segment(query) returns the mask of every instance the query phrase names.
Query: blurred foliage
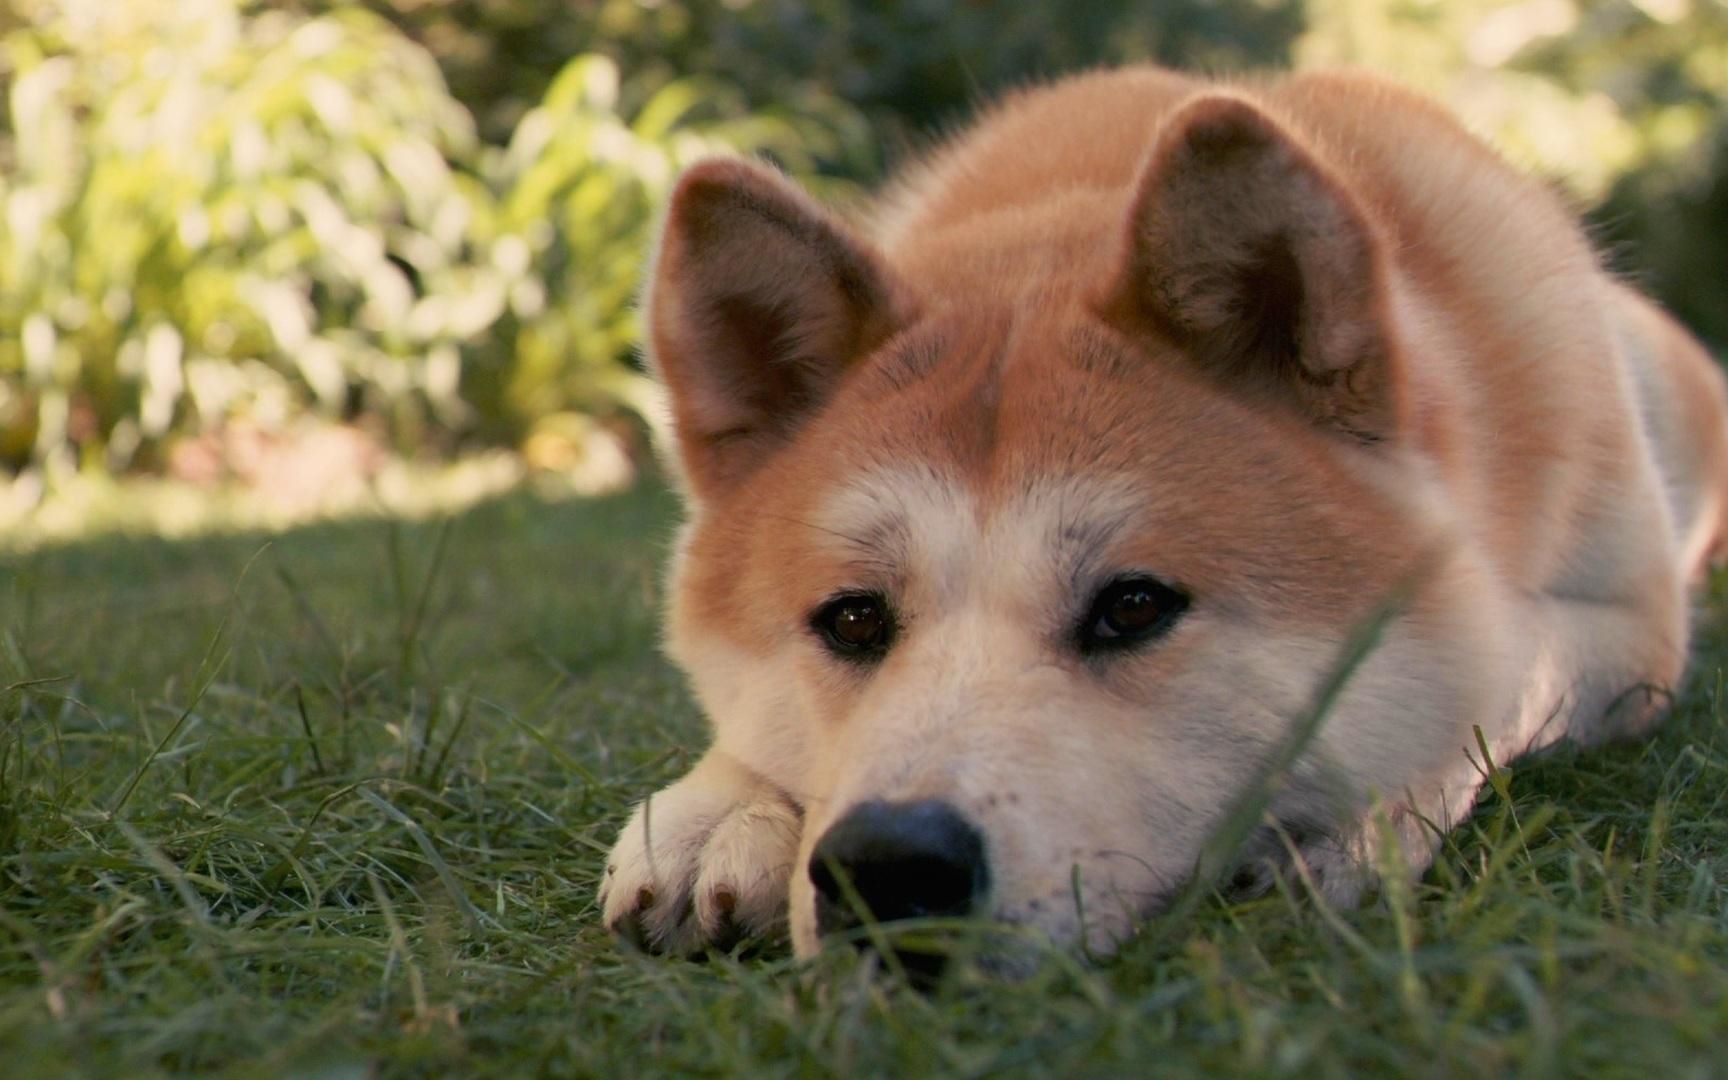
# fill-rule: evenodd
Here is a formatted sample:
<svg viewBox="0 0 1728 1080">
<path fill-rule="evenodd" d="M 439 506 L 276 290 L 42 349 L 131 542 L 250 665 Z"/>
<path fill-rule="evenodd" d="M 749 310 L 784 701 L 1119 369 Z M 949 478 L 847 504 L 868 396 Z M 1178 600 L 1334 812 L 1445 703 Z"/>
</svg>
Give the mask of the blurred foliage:
<svg viewBox="0 0 1728 1080">
<path fill-rule="evenodd" d="M 795 174 L 812 174 L 817 156 L 837 154 L 838 139 L 828 120 L 769 109 L 747 110 L 735 90 L 723 83 L 703 78 L 673 79 L 657 86 L 623 120 L 619 66 L 603 54 L 590 54 L 564 64 L 539 103 L 522 116 L 502 151 L 484 157 L 502 242 L 492 261 L 510 271 L 515 280 L 508 308 L 464 376 L 464 396 L 486 416 L 506 421 L 500 435 L 552 416 L 568 423 L 619 402 L 646 416 L 649 390 L 641 376 L 624 364 L 638 338 L 633 300 L 640 283 L 649 225 L 678 171 L 696 159 L 729 149 L 769 153 Z"/>
<path fill-rule="evenodd" d="M 465 110 L 447 96 L 433 60 L 363 12 L 314 21 L 242 16 L 231 4 L 206 2 L 44 4 L 2 43 L 11 77 L 4 220 L 0 225 L 0 375 L 4 375 L 8 459 L 78 450 L 123 465 L 193 412 L 207 421 L 245 410 L 273 422 L 310 400 L 333 413 L 350 407 L 394 411 L 413 396 L 435 409 L 455 410 L 456 343 L 488 323 L 500 284 L 472 250 L 492 238 L 485 199 L 475 180 L 450 166 L 478 146 Z"/>
<path fill-rule="evenodd" d="M 1015 0 L 575 0 L 561 5 L 555 18 L 535 0 L 368 0 L 438 57 L 459 97 L 473 105 L 488 137 L 502 138 L 537 95 L 545 77 L 573 52 L 603 51 L 630 74 L 628 92 L 637 93 L 693 72 L 725 79 L 754 109 L 795 104 L 800 111 L 849 112 L 868 121 L 864 139 L 844 147 L 845 157 L 825 163 L 858 177 L 881 167 L 880 146 L 904 147 L 964 118 L 980 101 L 1008 87 L 1100 64 L 1150 59 L 1192 67 L 1228 69 L 1281 63 L 1301 22 L 1300 0 L 1070 0 L 1061 4 L 1036 4 Z M 311 10 L 336 6 L 339 0 L 295 0 Z"/>
<path fill-rule="evenodd" d="M 622 112 L 617 64 L 598 54 L 567 61 L 501 148 L 484 144 L 431 56 L 375 14 L 355 8 L 313 15 L 227 0 L 42 0 L 11 7 L 12 25 L 0 43 L 7 85 L 0 230 L 0 461 L 17 468 L 33 460 L 54 469 L 154 465 L 172 433 L 216 427 L 234 418 L 277 430 L 305 410 L 367 422 L 404 449 L 470 436 L 513 442 L 545 422 L 580 441 L 589 418 L 645 409 L 645 380 L 627 366 L 645 228 L 675 173 L 687 162 L 725 148 L 774 151 L 796 169 L 833 139 L 816 124 L 745 113 L 732 94 L 698 81 L 668 80 Z"/>
<path fill-rule="evenodd" d="M 1690 325 L 1722 348 L 1728 342 L 1728 0 L 1308 0 L 1308 28 L 1294 50 L 1299 64 L 1355 64 L 1386 71 L 1447 101 L 1519 163 L 1558 180 L 1585 206 L 1598 206 L 1591 218 L 1611 264 L 1651 290 Z"/>
<path fill-rule="evenodd" d="M 1631 169 L 1616 178 L 1595 218 L 1612 263 L 1628 271 L 1720 349 L 1728 349 L 1728 0 L 1644 0 L 1638 5 L 1592 3 L 1583 11 L 1581 48 L 1564 39 L 1551 39 L 1533 52 L 1529 62 L 1574 90 L 1601 93 L 1614 102 L 1630 125 L 1635 150 Z"/>
<path fill-rule="evenodd" d="M 680 165 L 722 147 L 768 154 L 833 195 L 873 180 L 1004 88 L 1094 64 L 1148 59 L 1213 70 L 1317 62 L 1378 67 L 1445 98 L 1514 157 L 1602 206 L 1598 228 L 1616 259 L 1705 334 L 1728 343 L 1728 0 L 1072 0 L 1064 5 L 968 0 L 411 0 L 0 0 L 0 467 L 154 467 L 172 439 L 241 418 L 268 429 L 308 413 L 365 424 L 403 449 L 476 442 L 574 447 L 617 414 L 651 415 L 650 391 L 630 358 L 637 331 L 631 306 L 653 213 Z"/>
</svg>

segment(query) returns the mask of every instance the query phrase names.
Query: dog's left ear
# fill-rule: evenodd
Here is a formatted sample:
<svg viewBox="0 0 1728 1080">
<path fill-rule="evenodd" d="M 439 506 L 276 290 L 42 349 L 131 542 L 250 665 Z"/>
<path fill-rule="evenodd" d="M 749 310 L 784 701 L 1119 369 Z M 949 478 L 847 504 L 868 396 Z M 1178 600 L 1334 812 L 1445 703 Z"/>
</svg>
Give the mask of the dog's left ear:
<svg viewBox="0 0 1728 1080">
<path fill-rule="evenodd" d="M 826 402 L 846 372 L 907 322 L 911 307 L 883 261 L 871 247 L 770 167 L 740 160 L 711 160 L 692 167 L 677 183 L 662 228 L 646 306 L 653 363 L 670 394 L 676 445 L 691 489 L 698 498 L 713 498 L 731 489 L 781 447 Z"/>
<path fill-rule="evenodd" d="M 1346 188 L 1280 124 L 1248 101 L 1229 94 L 1209 94 L 1185 104 L 1168 120 L 1140 178 L 1124 241 L 1124 252 L 1098 306 L 1103 316 L 1130 334 L 1151 332 L 1178 345 L 1209 373 L 1237 391 L 1292 405 L 1315 424 L 1368 443 L 1394 437 L 1397 426 L 1396 362 L 1384 302 L 1383 259 L 1375 229 Z"/>
</svg>

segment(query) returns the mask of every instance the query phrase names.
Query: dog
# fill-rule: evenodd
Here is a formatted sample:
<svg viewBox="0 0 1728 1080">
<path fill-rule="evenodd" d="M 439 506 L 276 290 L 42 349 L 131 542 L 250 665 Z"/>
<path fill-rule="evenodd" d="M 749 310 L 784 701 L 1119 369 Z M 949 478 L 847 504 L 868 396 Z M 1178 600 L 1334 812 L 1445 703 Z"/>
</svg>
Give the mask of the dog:
<svg viewBox="0 0 1728 1080">
<path fill-rule="evenodd" d="M 1267 792 L 1263 815 L 1218 879 L 1251 893 L 1297 868 L 1329 902 L 1357 903 L 1389 838 L 1416 873 L 1475 802 L 1489 766 L 1554 744 L 1638 735 L 1658 720 L 1688 658 L 1689 588 L 1722 550 L 1728 490 L 1728 391 L 1715 363 L 1672 319 L 1605 271 L 1573 217 L 1547 188 L 1518 174 L 1439 107 L 1387 81 L 1348 72 L 1212 81 L 1146 67 L 1084 74 L 1012 95 L 893 184 L 859 225 L 823 208 L 765 163 L 724 159 L 695 164 L 670 195 L 643 300 L 649 361 L 666 389 L 687 516 L 670 565 L 666 645 L 713 724 L 713 744 L 689 773 L 636 808 L 608 859 L 600 899 L 607 928 L 651 951 L 681 955 L 787 932 L 800 957 L 837 933 L 860 941 L 901 920 L 960 916 L 1018 929 L 997 959 L 1011 967 L 1025 937 L 1105 956 L 1193 882 L 1207 843 L 1299 724 L 1314 729 Z M 1339 680 L 1340 663 L 1367 626 L 1374 639 Z"/>
</svg>

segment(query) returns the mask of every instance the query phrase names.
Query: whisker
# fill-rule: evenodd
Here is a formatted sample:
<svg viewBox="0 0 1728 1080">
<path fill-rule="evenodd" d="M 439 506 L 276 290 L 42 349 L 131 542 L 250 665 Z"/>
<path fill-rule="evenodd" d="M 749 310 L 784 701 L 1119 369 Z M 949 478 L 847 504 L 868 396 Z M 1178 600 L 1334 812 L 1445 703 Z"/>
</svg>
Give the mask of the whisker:
<svg viewBox="0 0 1728 1080">
<path fill-rule="evenodd" d="M 872 548 L 878 546 L 870 540 L 853 534 L 822 526 L 800 518 L 782 514 L 768 513 L 763 515 L 774 520 L 779 520 L 844 540 L 861 548 Z"/>
</svg>

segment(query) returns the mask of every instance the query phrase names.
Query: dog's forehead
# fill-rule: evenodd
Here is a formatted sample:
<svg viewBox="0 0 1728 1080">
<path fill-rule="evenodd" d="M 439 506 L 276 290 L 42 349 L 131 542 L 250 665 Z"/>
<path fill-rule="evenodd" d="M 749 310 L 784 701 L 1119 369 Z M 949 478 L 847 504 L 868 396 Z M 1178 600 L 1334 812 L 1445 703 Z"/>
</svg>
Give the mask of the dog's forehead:
<svg viewBox="0 0 1728 1080">
<path fill-rule="evenodd" d="M 1046 579 L 1053 575 L 1069 579 L 1084 577 L 1117 537 L 1132 531 L 1143 514 L 1142 497 L 1131 476 L 1062 474 L 1031 478 L 1015 489 L 982 488 L 962 471 L 922 463 L 868 468 L 842 481 L 820 502 L 813 536 L 836 562 L 875 565 L 886 576 L 912 576 L 930 588 L 950 593 L 986 573 L 993 584 Z"/>
<path fill-rule="evenodd" d="M 1359 606 L 1364 566 L 1396 568 L 1408 558 L 1407 540 L 1389 526 L 1379 493 L 1325 441 L 1272 410 L 1233 399 L 1162 354 L 1128 347 L 1077 318 L 1042 320 L 987 313 L 943 322 L 926 337 L 908 342 L 862 370 L 780 458 L 768 481 L 739 503 L 756 532 L 751 556 L 762 596 L 794 595 L 806 605 L 842 587 L 910 587 L 946 604 L 961 590 L 984 589 L 1010 603 L 1047 603 L 1057 594 L 1077 595 L 1117 572 L 1145 571 L 1195 592 L 1228 593 L 1246 604 L 1302 617 L 1347 617 Z M 730 564 L 726 530 L 718 529 L 714 558 Z M 730 594 L 726 575 L 716 575 L 715 595 Z"/>
<path fill-rule="evenodd" d="M 1030 491 L 1040 502 L 1080 478 L 1122 486 L 1116 478 L 1152 474 L 1208 468 L 1220 457 L 1243 458 L 1247 443 L 1263 442 L 1264 417 L 1247 412 L 1191 367 L 1172 345 L 1124 340 L 1088 312 L 1028 295 L 1015 305 L 999 301 L 949 306 L 885 347 L 848 380 L 840 399 L 817 422 L 811 458 L 850 473 L 865 463 L 931 462 L 949 479 L 967 486 L 986 506 L 1027 500 Z"/>
</svg>

